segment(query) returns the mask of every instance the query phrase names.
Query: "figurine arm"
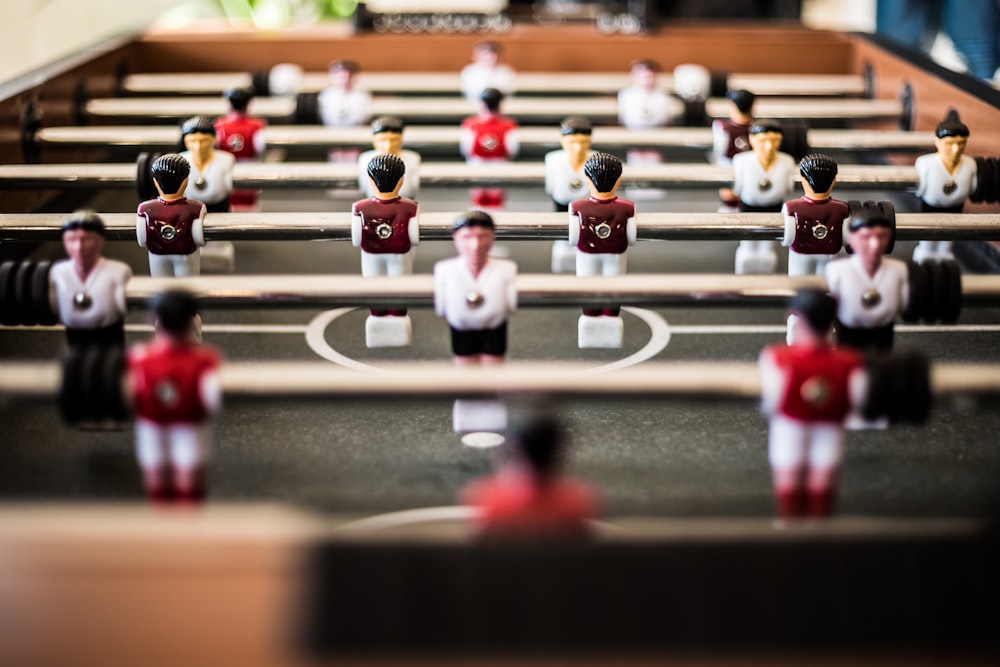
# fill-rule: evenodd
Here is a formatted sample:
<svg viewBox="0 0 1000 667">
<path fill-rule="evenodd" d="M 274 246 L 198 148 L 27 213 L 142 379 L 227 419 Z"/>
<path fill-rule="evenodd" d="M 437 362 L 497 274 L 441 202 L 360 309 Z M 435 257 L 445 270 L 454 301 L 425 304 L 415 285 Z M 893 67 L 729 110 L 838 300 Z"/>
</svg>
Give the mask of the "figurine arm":
<svg viewBox="0 0 1000 667">
<path fill-rule="evenodd" d="M 417 212 L 409 219 L 408 232 L 410 243 L 414 246 L 419 245 L 420 240 L 419 229 L 419 213 Z"/>
<path fill-rule="evenodd" d="M 544 180 L 544 191 L 551 196 L 553 189 L 553 184 L 557 178 L 555 161 L 556 157 L 555 152 L 550 152 L 545 155 L 544 160 L 544 171 L 545 175 Z"/>
<path fill-rule="evenodd" d="M 507 294 L 506 295 L 508 306 L 508 312 L 512 313 L 517 310 L 518 302 L 518 297 L 516 280 L 517 276 L 517 270 L 516 265 L 513 265 L 506 287 Z"/>
<path fill-rule="evenodd" d="M 126 295 L 128 282 L 131 280 L 133 274 L 130 267 L 126 266 L 123 271 L 122 280 L 115 285 L 114 294 L 115 305 L 118 312 L 123 318 L 128 310 Z"/>
<path fill-rule="evenodd" d="M 519 139 L 517 129 L 512 129 L 505 134 L 505 149 L 509 160 L 515 158 L 519 152 Z"/>
<path fill-rule="evenodd" d="M 262 156 L 266 149 L 266 138 L 264 129 L 262 128 L 254 133 L 252 143 L 254 151 L 256 156 Z"/>
<path fill-rule="evenodd" d="M 199 216 L 192 224 L 192 236 L 196 245 L 200 246 L 204 246 L 206 243 L 204 232 L 204 222 L 207 211 L 206 205 L 202 204 Z"/>
<path fill-rule="evenodd" d="M 637 222 L 634 215 L 628 219 L 626 225 L 627 242 L 629 246 L 635 245 L 637 241 Z"/>
<path fill-rule="evenodd" d="M 766 347 L 759 356 L 758 367 L 760 372 L 761 390 L 761 412 L 766 415 L 772 415 L 777 411 L 780 400 L 784 382 L 784 374 L 775 362 L 772 350 Z"/>
<path fill-rule="evenodd" d="M 580 221 L 578 216 L 571 207 L 568 216 L 568 242 L 571 247 L 576 247 L 579 241 L 580 233 Z"/>
<path fill-rule="evenodd" d="M 470 128 L 463 127 L 460 134 L 459 147 L 461 155 L 467 159 L 471 156 L 474 143 L 474 133 Z"/>
<path fill-rule="evenodd" d="M 363 222 L 363 216 L 355 210 L 352 210 L 351 225 L 351 240 L 353 247 L 360 247 L 361 245 Z"/>
<path fill-rule="evenodd" d="M 136 223 L 136 235 L 138 246 L 145 248 L 147 243 L 146 234 L 146 219 L 144 215 L 138 213 Z"/>
<path fill-rule="evenodd" d="M 795 237 L 795 216 L 790 213 L 786 202 L 782 207 L 781 213 L 783 217 L 784 227 L 784 231 L 782 241 L 782 246 L 786 247 L 790 247 Z"/>
<path fill-rule="evenodd" d="M 223 151 L 218 151 L 217 154 L 223 156 L 226 166 L 223 170 L 223 178 L 224 188 L 227 199 L 230 196 L 234 189 L 233 178 L 233 171 L 235 164 L 235 157 L 230 153 Z"/>
<path fill-rule="evenodd" d="M 199 386 L 199 398 L 209 414 L 214 415 L 218 413 L 222 406 L 222 388 L 221 377 L 218 369 L 214 369 L 205 372 L 200 379 Z"/>
<path fill-rule="evenodd" d="M 713 142 L 712 153 L 713 159 L 716 164 L 723 164 L 727 161 L 725 156 L 729 142 L 729 138 L 720 121 L 717 120 L 712 122 L 712 136 Z"/>
<path fill-rule="evenodd" d="M 446 281 L 443 271 L 440 266 L 435 265 L 433 273 L 434 287 L 434 307 L 436 315 L 443 318 L 446 317 L 445 307 Z"/>
</svg>

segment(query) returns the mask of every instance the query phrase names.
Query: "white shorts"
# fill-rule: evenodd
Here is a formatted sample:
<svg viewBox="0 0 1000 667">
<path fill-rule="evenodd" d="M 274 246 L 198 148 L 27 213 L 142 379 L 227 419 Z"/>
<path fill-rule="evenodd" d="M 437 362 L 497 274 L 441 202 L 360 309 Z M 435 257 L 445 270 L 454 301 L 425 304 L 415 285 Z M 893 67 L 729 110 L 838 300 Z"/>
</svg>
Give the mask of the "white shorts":
<svg viewBox="0 0 1000 667">
<path fill-rule="evenodd" d="M 161 255 L 149 253 L 150 274 L 155 277 L 172 277 L 195 276 L 200 275 L 200 249 L 188 255 Z"/>
<path fill-rule="evenodd" d="M 162 467 L 168 464 L 181 469 L 191 469 L 201 466 L 207 458 L 210 446 L 210 427 L 206 424 L 182 424 L 165 426 L 138 418 L 135 425 L 137 458 L 141 467 L 145 469 L 153 469 Z"/>
<path fill-rule="evenodd" d="M 773 416 L 770 421 L 769 436 L 769 461 L 772 468 L 779 469 L 794 469 L 806 466 L 820 469 L 837 467 L 841 461 L 844 435 L 842 426 L 836 424 L 828 425 L 807 424 L 781 416 Z"/>
<path fill-rule="evenodd" d="M 576 275 L 580 277 L 586 277 L 598 275 L 609 276 L 622 275 L 626 273 L 627 265 L 627 253 L 588 253 L 577 250 Z"/>
<path fill-rule="evenodd" d="M 384 276 L 395 277 L 412 274 L 413 256 L 412 250 L 404 254 L 381 253 L 369 253 L 362 250 L 361 259 L 362 277 L 369 277 Z"/>
</svg>

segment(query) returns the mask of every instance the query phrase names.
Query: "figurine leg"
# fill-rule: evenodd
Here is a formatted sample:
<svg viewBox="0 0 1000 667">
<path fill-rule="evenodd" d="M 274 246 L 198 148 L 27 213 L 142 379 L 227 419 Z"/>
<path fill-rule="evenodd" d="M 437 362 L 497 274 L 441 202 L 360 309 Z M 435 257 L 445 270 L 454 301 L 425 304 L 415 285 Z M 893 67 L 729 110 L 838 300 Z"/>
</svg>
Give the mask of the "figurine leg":
<svg viewBox="0 0 1000 667">
<path fill-rule="evenodd" d="M 195 276 L 200 275 L 201 270 L 200 253 L 200 249 L 196 249 L 195 252 L 188 255 L 178 255 L 172 256 L 174 260 L 174 275 L 178 277 Z"/>
<path fill-rule="evenodd" d="M 809 517 L 820 518 L 827 517 L 833 514 L 837 475 L 843 452 L 843 429 L 836 425 L 813 426 L 810 433 L 809 470 L 807 479 L 808 499 L 807 513 Z"/>
<path fill-rule="evenodd" d="M 557 240 L 553 242 L 551 258 L 551 269 L 553 273 L 571 273 L 575 271 L 576 263 L 577 248 L 569 244 L 568 240 Z"/>
<path fill-rule="evenodd" d="M 746 240 L 740 242 L 736 252 L 735 263 L 735 274 L 769 274 L 775 271 L 777 264 L 777 255 L 772 241 L 752 241 Z"/>
<path fill-rule="evenodd" d="M 508 412 L 504 402 L 497 400 L 481 400 L 459 399 L 454 402 L 452 415 L 453 423 L 453 431 L 457 433 L 480 432 L 502 432 L 506 430 L 508 425 Z"/>
<path fill-rule="evenodd" d="M 165 255 L 160 255 L 149 253 L 148 255 L 149 259 L 150 275 L 154 277 L 172 277 L 175 275 L 173 257 Z"/>
<path fill-rule="evenodd" d="M 182 501 L 199 502 L 204 499 L 206 490 L 205 485 L 204 465 L 209 451 L 211 438 L 210 427 L 203 425 L 177 425 L 170 428 L 169 434 L 170 458 L 174 473 L 173 482 L 177 498 Z"/>
<path fill-rule="evenodd" d="M 914 249 L 912 257 L 913 261 L 917 263 L 922 263 L 928 259 L 942 261 L 948 259 L 954 260 L 952 248 L 954 242 L 950 241 L 920 241 Z"/>
<path fill-rule="evenodd" d="M 142 473 L 144 488 L 149 500 L 155 503 L 167 502 L 173 499 L 174 495 L 170 468 L 167 455 L 167 440 L 162 429 L 157 425 L 142 419 L 137 419 L 135 424 L 136 456 Z"/>
<path fill-rule="evenodd" d="M 807 428 L 804 424 L 779 416 L 773 416 L 770 423 L 768 453 L 777 512 L 781 518 L 795 518 L 804 516 L 807 508 L 806 485 L 806 466 Z"/>
</svg>

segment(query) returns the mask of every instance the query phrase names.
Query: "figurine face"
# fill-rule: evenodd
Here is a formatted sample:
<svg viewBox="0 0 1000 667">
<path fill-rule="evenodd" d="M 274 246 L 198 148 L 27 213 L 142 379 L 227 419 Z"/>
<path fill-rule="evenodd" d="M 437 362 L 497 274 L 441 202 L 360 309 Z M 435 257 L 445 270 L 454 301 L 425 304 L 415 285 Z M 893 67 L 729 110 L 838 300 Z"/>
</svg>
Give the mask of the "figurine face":
<svg viewBox="0 0 1000 667">
<path fill-rule="evenodd" d="M 953 136 L 948 136 L 935 139 L 935 145 L 937 153 L 943 164 L 950 170 L 955 168 L 964 152 L 967 142 L 967 137 Z"/>
<path fill-rule="evenodd" d="M 561 146 L 568 156 L 570 161 L 574 163 L 582 163 L 586 158 L 591 146 L 591 136 L 586 134 L 572 134 L 568 135 L 563 135 L 560 139 Z"/>
<path fill-rule="evenodd" d="M 775 157 L 780 147 L 782 139 L 782 134 L 777 132 L 761 132 L 749 135 L 749 142 L 754 153 L 759 160 L 769 162 Z"/>
<path fill-rule="evenodd" d="M 643 90 L 653 90 L 656 82 L 656 73 L 652 68 L 641 66 L 636 66 L 631 71 L 632 82 L 635 86 Z"/>
<path fill-rule="evenodd" d="M 475 226 L 468 226 L 458 229 L 453 235 L 453 241 L 458 255 L 464 259 L 469 266 L 480 268 L 485 265 L 494 241 L 495 235 L 493 231 L 485 227 Z"/>
<path fill-rule="evenodd" d="M 394 132 L 381 132 L 374 135 L 372 141 L 373 148 L 380 154 L 392 154 L 399 155 L 402 150 L 402 134 Z"/>
<path fill-rule="evenodd" d="M 200 160 L 206 161 L 210 158 L 214 151 L 215 138 L 212 134 L 195 132 L 185 135 L 184 140 L 185 148 Z"/>
<path fill-rule="evenodd" d="M 891 237 L 890 229 L 883 227 L 862 227 L 848 234 L 848 240 L 853 251 L 861 260 L 864 265 L 871 267 L 876 267 L 885 253 Z"/>
<path fill-rule="evenodd" d="M 329 76 L 332 83 L 335 87 L 345 90 L 349 89 L 352 85 L 353 81 L 353 74 L 348 68 L 336 68 L 330 71 Z"/>
<path fill-rule="evenodd" d="M 477 63 L 485 66 L 492 67 L 496 65 L 500 55 L 495 51 L 491 49 L 483 47 L 474 49 L 473 54 L 473 60 Z"/>
<path fill-rule="evenodd" d="M 81 229 L 72 229 L 63 233 L 62 238 L 64 248 L 68 257 L 76 263 L 91 268 L 102 256 L 105 240 L 100 234 L 94 231 Z"/>
</svg>

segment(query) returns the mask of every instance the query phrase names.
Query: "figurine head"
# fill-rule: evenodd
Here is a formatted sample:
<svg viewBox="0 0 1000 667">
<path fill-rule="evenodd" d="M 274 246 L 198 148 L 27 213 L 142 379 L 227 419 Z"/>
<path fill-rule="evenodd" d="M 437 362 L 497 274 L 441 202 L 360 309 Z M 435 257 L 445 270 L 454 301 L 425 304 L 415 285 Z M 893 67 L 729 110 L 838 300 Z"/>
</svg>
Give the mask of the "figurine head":
<svg viewBox="0 0 1000 667">
<path fill-rule="evenodd" d="M 750 127 L 748 140 L 755 155 L 761 160 L 771 161 L 780 149 L 783 133 L 781 125 L 773 120 L 755 121 Z"/>
<path fill-rule="evenodd" d="M 499 60 L 501 49 L 500 43 L 492 41 L 481 41 L 474 45 L 472 53 L 472 58 L 474 62 L 491 67 L 496 65 Z"/>
<path fill-rule="evenodd" d="M 191 293 L 181 290 L 168 290 L 156 294 L 150 302 L 150 308 L 156 319 L 156 331 L 172 340 L 183 341 L 191 340 L 192 332 L 198 312 L 196 299 Z"/>
<path fill-rule="evenodd" d="M 205 116 L 196 116 L 188 119 L 181 125 L 181 136 L 185 149 L 205 160 L 209 159 L 214 149 L 216 137 L 216 132 L 213 119 Z"/>
<path fill-rule="evenodd" d="M 389 153 L 397 155 L 402 152 L 402 136 L 404 128 L 404 122 L 399 118 L 391 116 L 380 116 L 374 120 L 371 126 L 373 147 L 377 153 Z"/>
<path fill-rule="evenodd" d="M 396 196 L 402 184 L 405 171 L 405 166 L 403 160 L 397 156 L 389 153 L 375 155 L 368 163 L 367 174 L 378 194 Z"/>
<path fill-rule="evenodd" d="M 860 209 L 852 215 L 845 227 L 845 240 L 853 252 L 870 271 L 878 267 L 892 240 L 892 222 L 880 212 L 868 209 Z"/>
<path fill-rule="evenodd" d="M 825 340 L 833 326 L 837 310 L 837 303 L 835 298 L 822 289 L 800 289 L 789 301 L 788 308 L 790 312 L 798 316 L 797 326 L 802 327 L 796 331 L 795 340 Z M 804 337 L 799 335 L 803 329 L 812 336 Z"/>
<path fill-rule="evenodd" d="M 823 195 L 827 194 L 832 190 L 838 171 L 838 164 L 833 158 L 822 154 L 811 154 L 804 157 L 800 162 L 799 169 L 803 183 L 803 187 L 807 196 Z"/>
<path fill-rule="evenodd" d="M 254 96 L 254 89 L 251 87 L 231 87 L 226 90 L 223 95 L 230 105 L 233 110 L 240 113 L 245 113 Z"/>
<path fill-rule="evenodd" d="M 727 91 L 727 98 L 738 113 L 743 116 L 751 116 L 753 107 L 756 98 L 756 94 L 744 89 L 736 89 Z"/>
<path fill-rule="evenodd" d="M 350 88 L 353 83 L 354 76 L 360 71 L 360 67 L 356 62 L 349 60 L 334 60 L 329 64 L 328 73 L 330 79 L 334 86 L 345 90 Z"/>
<path fill-rule="evenodd" d="M 528 418 L 513 427 L 510 432 L 510 440 L 516 460 L 527 468 L 538 479 L 550 479 L 558 473 L 561 466 L 564 447 L 564 429 L 556 418 L 546 415 Z"/>
<path fill-rule="evenodd" d="M 614 196 L 621 179 L 623 169 L 620 159 L 610 154 L 598 152 L 592 155 L 587 159 L 584 165 L 584 172 L 589 184 L 592 195 Z"/>
<path fill-rule="evenodd" d="M 504 96 L 502 92 L 495 88 L 485 88 L 480 94 L 479 98 L 483 106 L 487 110 L 491 113 L 499 113 L 500 106 Z"/>
<path fill-rule="evenodd" d="M 155 159 L 150 167 L 151 174 L 157 187 L 161 194 L 173 195 L 184 191 L 190 171 L 190 165 L 186 159 L 179 154 L 173 153 L 159 156 Z"/>
<path fill-rule="evenodd" d="M 491 216 L 484 211 L 474 210 L 465 213 L 458 218 L 453 225 L 452 232 L 453 240 L 457 253 L 470 265 L 477 268 L 484 266 L 487 260 L 495 238 L 495 225 Z"/>
<path fill-rule="evenodd" d="M 969 135 L 969 129 L 959 118 L 958 114 L 953 108 L 942 121 L 935 128 L 935 145 L 937 154 L 946 167 L 953 170 L 957 165 L 965 151 Z"/>
<path fill-rule="evenodd" d="M 580 116 L 571 116 L 564 119 L 560 125 L 560 144 L 564 151 L 570 155 L 570 161 L 578 163 L 585 158 L 591 147 L 592 125 L 588 119 Z"/>
<path fill-rule="evenodd" d="M 674 85 L 674 91 L 677 96 L 686 101 L 702 101 L 708 98 L 711 90 L 712 77 L 710 71 L 702 65 L 688 63 L 675 66 L 673 71 Z"/>
<path fill-rule="evenodd" d="M 630 72 L 633 85 L 643 90 L 652 90 L 656 84 L 656 78 L 660 70 L 660 66 L 654 61 L 647 59 L 637 59 L 630 64 Z"/>
<path fill-rule="evenodd" d="M 62 226 L 62 241 L 66 254 L 70 259 L 88 269 L 94 266 L 101 257 L 105 243 L 107 234 L 104 222 L 95 212 L 87 210 L 81 210 L 73 213 L 65 220 Z"/>
</svg>

